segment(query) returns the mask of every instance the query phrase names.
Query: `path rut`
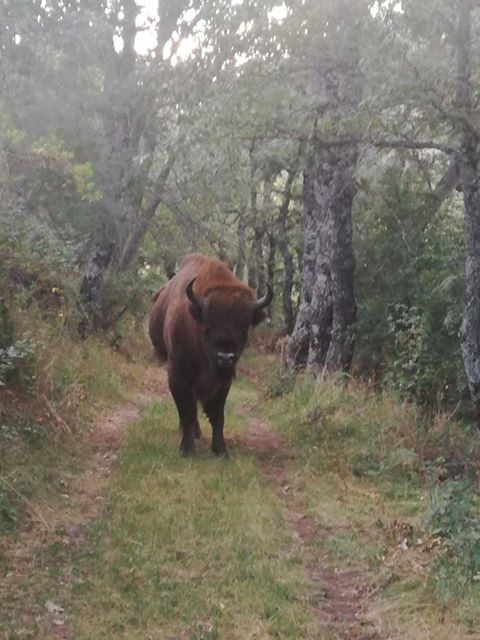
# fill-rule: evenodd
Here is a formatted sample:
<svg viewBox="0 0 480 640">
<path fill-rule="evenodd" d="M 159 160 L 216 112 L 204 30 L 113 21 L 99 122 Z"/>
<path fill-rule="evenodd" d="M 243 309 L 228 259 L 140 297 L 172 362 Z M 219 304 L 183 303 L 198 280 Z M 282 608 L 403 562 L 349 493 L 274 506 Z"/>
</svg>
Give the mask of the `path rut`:
<svg viewBox="0 0 480 640">
<path fill-rule="evenodd" d="M 288 474 L 291 464 L 286 443 L 282 436 L 265 422 L 250 417 L 248 430 L 245 439 L 245 446 L 257 457 L 261 471 L 275 493 L 282 501 L 284 505 L 283 513 L 285 521 L 291 532 L 294 543 L 298 546 L 311 582 L 311 588 L 306 598 L 317 614 L 316 628 L 310 630 L 311 638 L 318 638 L 320 633 L 329 632 L 335 638 L 343 640 L 379 640 L 378 634 L 366 617 L 367 601 L 373 590 L 366 577 L 356 570 L 332 567 L 325 554 L 314 546 L 315 541 L 335 536 L 334 530 L 329 528 L 320 528 L 314 520 L 305 514 L 301 501 L 289 484 Z"/>
</svg>

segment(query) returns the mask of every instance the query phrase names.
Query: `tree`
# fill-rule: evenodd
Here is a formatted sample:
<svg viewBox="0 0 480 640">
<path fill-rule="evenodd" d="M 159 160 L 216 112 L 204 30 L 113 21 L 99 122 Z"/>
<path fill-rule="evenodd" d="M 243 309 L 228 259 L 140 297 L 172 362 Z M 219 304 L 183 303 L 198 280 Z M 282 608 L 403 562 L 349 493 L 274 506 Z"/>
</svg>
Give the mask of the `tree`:
<svg viewBox="0 0 480 640">
<path fill-rule="evenodd" d="M 465 303 L 462 327 L 462 349 L 465 368 L 474 405 L 477 426 L 480 430 L 480 158 L 480 131 L 477 127 L 474 118 L 475 103 L 472 93 L 472 25 L 474 3 L 470 0 L 459 0 L 457 6 L 457 21 L 455 33 L 456 71 L 457 82 L 455 100 L 459 152 L 460 172 L 463 188 L 465 211 L 465 249 L 466 253 L 465 274 Z"/>
<path fill-rule="evenodd" d="M 316 120 L 304 177 L 304 198 L 305 216 L 304 251 L 301 298 L 295 326 L 289 342 L 289 362 L 295 365 L 305 365 L 314 372 L 348 369 L 353 355 L 353 330 L 355 319 L 355 304 L 353 286 L 352 204 L 355 191 L 354 174 L 358 153 L 357 144 L 353 142 L 338 146 L 324 145 L 317 131 L 327 127 L 334 127 L 341 131 L 358 108 L 360 99 L 358 34 L 360 11 L 357 3 L 353 6 L 343 1 L 324 17 L 328 50 L 322 50 L 326 43 L 320 43 L 312 84 L 312 93 L 316 102 Z"/>
<path fill-rule="evenodd" d="M 160 2 L 157 57 L 138 55 L 134 46 L 141 27 L 138 22 L 139 8 L 134 0 L 107 2 L 21 2 L 2 5 L 2 73 L 8 80 L 4 102 L 21 127 L 33 135 L 55 134 L 80 156 L 87 154 L 92 163 L 102 202 L 90 231 L 90 248 L 83 256 L 85 271 L 79 282 L 80 307 L 84 316 L 80 324 L 82 335 L 110 323 L 102 303 L 103 280 L 108 269 L 118 278 L 129 269 L 164 194 L 165 186 L 173 165 L 175 153 L 172 134 L 168 131 L 171 120 L 176 121 L 175 109 L 161 108 L 160 102 L 171 87 L 171 66 L 160 54 L 188 2 Z M 40 97 L 25 108 L 24 99 L 27 94 Z M 72 39 L 80 41 L 81 47 L 71 47 Z M 65 89 L 68 103 L 63 102 Z M 160 112 L 164 118 L 160 127 Z"/>
</svg>

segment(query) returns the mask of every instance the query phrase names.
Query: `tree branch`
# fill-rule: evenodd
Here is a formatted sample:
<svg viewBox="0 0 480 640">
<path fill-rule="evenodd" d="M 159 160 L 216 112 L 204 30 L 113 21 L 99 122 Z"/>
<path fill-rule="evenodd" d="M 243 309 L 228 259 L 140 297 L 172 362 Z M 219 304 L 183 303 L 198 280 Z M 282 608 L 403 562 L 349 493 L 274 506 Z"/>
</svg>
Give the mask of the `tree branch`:
<svg viewBox="0 0 480 640">
<path fill-rule="evenodd" d="M 362 144 L 369 145 L 380 148 L 401 149 L 437 150 L 449 155 L 458 154 L 458 149 L 452 146 L 429 140 L 415 140 L 400 138 L 399 139 L 368 136 L 353 135 L 328 139 L 319 137 L 317 133 L 315 140 L 315 145 L 323 148 L 347 146 Z M 256 140 L 278 140 L 282 137 L 281 133 L 274 135 L 267 135 L 257 134 Z M 302 142 L 310 142 L 312 138 L 308 135 L 304 136 L 300 135 L 289 135 L 286 131 L 288 138 Z M 244 140 L 251 140 L 251 136 L 240 136 L 239 139 Z"/>
</svg>

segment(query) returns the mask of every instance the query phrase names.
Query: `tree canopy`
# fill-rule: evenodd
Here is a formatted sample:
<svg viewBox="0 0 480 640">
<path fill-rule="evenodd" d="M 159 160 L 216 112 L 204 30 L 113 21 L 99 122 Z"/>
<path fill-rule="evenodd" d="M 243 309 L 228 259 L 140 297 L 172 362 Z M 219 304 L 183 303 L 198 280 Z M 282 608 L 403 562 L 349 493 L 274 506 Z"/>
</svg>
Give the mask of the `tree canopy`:
<svg viewBox="0 0 480 640">
<path fill-rule="evenodd" d="M 477 195 L 478 97 L 478 9 L 472 0 L 409 2 L 354 0 L 227 0 L 141 1 L 17 0 L 0 6 L 0 51 L 1 221 L 2 291 L 11 306 L 12 274 L 22 270 L 60 290 L 68 310 L 67 329 L 82 336 L 114 328 L 125 312 L 173 273 L 182 255 L 195 249 L 225 258 L 239 276 L 261 291 L 270 279 L 277 293 L 273 324 L 289 335 L 288 359 L 292 365 L 306 366 L 316 373 L 348 369 L 431 403 L 439 396 L 456 403 L 469 385 L 477 410 L 480 405 L 480 314 L 480 259 L 477 230 L 480 202 Z"/>
</svg>

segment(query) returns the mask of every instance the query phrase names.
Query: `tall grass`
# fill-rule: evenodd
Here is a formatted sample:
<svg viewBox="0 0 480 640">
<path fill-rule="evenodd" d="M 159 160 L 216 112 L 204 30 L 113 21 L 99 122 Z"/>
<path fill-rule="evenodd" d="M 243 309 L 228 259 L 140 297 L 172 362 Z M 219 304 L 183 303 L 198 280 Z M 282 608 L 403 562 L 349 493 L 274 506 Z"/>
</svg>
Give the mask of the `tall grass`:
<svg viewBox="0 0 480 640">
<path fill-rule="evenodd" d="M 479 501 L 476 481 L 480 467 L 480 442 L 473 428 L 454 419 L 453 414 L 439 413 L 427 415 L 410 402 L 402 401 L 388 393 L 378 393 L 354 380 L 329 378 L 317 380 L 309 376 L 271 370 L 271 364 L 265 368 L 267 412 L 287 437 L 297 464 L 293 483 L 304 495 L 311 515 L 326 527 L 333 527 L 337 533 L 324 543 L 334 558 L 354 559 L 379 580 L 393 583 L 383 591 L 386 601 L 402 593 L 402 606 L 407 608 L 413 605 L 406 592 L 431 613 L 435 605 L 451 612 L 453 621 L 459 615 L 468 629 L 480 594 L 478 573 L 480 560 L 478 541 Z M 402 620 L 400 609 L 394 613 Z"/>
<path fill-rule="evenodd" d="M 45 501 L 50 492 L 57 493 L 61 489 L 58 482 L 64 468 L 72 463 L 71 451 L 76 451 L 79 456 L 77 436 L 90 425 L 91 419 L 101 406 L 117 401 L 124 395 L 124 358 L 113 351 L 105 341 L 93 338 L 83 342 L 76 340 L 56 321 L 46 322 L 39 312 L 32 308 L 28 312 L 17 310 L 13 320 L 16 336 L 26 336 L 30 345 L 28 354 L 18 362 L 10 383 L 0 388 L 0 533 L 13 533 L 19 526 L 28 525 L 32 511 L 31 501 L 35 496 Z"/>
</svg>

